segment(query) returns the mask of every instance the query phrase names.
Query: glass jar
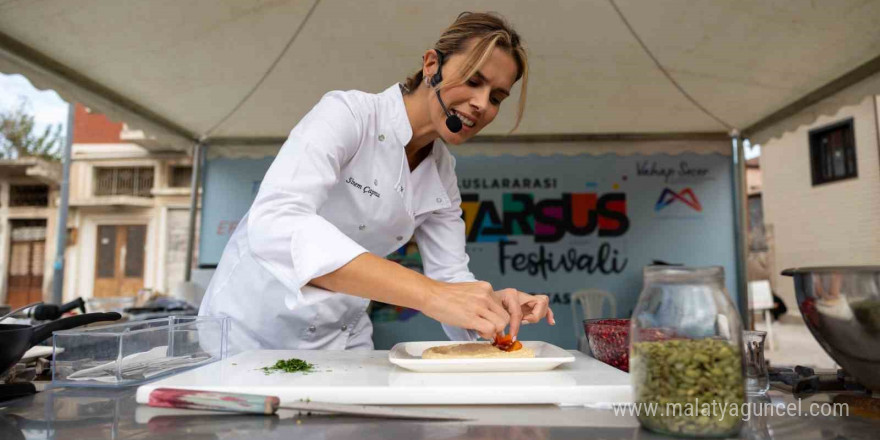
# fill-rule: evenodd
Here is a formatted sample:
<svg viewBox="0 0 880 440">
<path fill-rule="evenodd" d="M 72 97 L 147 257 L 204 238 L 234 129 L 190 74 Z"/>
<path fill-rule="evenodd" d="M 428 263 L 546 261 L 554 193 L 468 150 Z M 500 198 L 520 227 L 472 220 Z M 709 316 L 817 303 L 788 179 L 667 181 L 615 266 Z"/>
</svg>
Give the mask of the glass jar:
<svg viewBox="0 0 880 440">
<path fill-rule="evenodd" d="M 635 401 L 642 408 L 637 418 L 645 428 L 668 435 L 703 437 L 724 437 L 735 435 L 740 429 L 744 401 L 744 364 L 741 320 L 724 287 L 723 267 L 696 268 L 672 266 L 649 266 L 644 269 L 644 286 L 631 319 L 630 371 Z"/>
</svg>

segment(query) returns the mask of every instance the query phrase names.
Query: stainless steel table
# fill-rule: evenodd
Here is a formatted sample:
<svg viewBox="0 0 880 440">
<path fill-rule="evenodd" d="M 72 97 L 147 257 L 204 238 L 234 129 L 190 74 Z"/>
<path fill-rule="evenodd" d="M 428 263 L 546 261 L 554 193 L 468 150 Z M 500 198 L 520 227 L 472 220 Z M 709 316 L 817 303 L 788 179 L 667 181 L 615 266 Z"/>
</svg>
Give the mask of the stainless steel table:
<svg viewBox="0 0 880 440">
<path fill-rule="evenodd" d="M 444 406 L 442 411 L 467 414 L 477 419 L 469 422 L 424 422 L 309 415 L 281 411 L 278 416 L 254 416 L 161 409 L 142 406 L 135 403 L 135 388 L 108 390 L 89 388 L 70 388 L 43 391 L 34 396 L 0 404 L 0 440 L 23 439 L 225 439 L 386 439 L 409 440 L 434 439 L 589 439 L 652 439 L 667 438 L 641 429 L 633 415 L 616 415 L 608 409 L 560 407 L 549 405 L 517 406 Z M 740 438 L 776 439 L 876 439 L 880 433 L 880 421 L 856 417 L 786 416 L 752 417 L 741 433 Z M 774 404 L 785 404 L 798 401 L 791 396 L 772 390 L 770 396 Z M 829 396 L 818 396 L 803 402 L 804 409 L 809 402 L 827 400 Z"/>
</svg>

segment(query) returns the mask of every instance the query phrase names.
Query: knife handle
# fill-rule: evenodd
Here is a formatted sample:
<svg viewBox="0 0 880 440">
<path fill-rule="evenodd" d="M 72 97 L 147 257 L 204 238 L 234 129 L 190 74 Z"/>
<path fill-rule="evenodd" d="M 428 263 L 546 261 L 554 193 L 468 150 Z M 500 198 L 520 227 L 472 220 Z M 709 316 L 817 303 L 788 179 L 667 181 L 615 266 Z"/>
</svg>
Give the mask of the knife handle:
<svg viewBox="0 0 880 440">
<path fill-rule="evenodd" d="M 280 404 L 280 399 L 275 396 L 269 396 L 235 393 L 166 388 L 158 388 L 149 393 L 148 406 L 158 407 L 222 411 L 270 415 L 276 412 Z"/>
</svg>

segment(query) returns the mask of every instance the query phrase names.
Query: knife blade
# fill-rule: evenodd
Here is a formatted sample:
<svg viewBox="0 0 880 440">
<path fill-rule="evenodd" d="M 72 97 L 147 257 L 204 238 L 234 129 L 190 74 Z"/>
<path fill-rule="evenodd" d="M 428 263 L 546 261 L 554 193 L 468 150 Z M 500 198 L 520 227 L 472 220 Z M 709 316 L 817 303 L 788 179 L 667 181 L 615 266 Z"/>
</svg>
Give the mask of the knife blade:
<svg viewBox="0 0 880 440">
<path fill-rule="evenodd" d="M 168 388 L 158 388 L 149 394 L 148 406 L 185 409 L 210 410 L 257 414 L 273 414 L 279 409 L 341 414 L 354 416 L 419 420 L 452 421 L 474 420 L 473 418 L 422 410 L 407 409 L 385 406 L 344 404 L 308 401 L 287 402 L 282 405 L 278 397 L 270 396 L 236 393 Z"/>
</svg>

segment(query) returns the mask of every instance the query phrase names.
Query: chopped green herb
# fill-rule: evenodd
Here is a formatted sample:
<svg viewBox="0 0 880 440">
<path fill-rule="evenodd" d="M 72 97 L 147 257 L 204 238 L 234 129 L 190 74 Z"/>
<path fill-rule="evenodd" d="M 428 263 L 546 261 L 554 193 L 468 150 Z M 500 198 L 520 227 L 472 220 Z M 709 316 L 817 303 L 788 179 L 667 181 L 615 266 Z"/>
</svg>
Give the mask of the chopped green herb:
<svg viewBox="0 0 880 440">
<path fill-rule="evenodd" d="M 272 367 L 263 367 L 262 369 L 267 375 L 277 371 L 286 372 L 286 373 L 301 372 L 307 373 L 313 371 L 314 365 L 300 359 L 292 358 L 290 359 L 277 361 Z"/>
</svg>

